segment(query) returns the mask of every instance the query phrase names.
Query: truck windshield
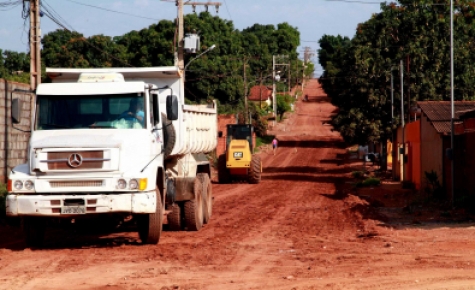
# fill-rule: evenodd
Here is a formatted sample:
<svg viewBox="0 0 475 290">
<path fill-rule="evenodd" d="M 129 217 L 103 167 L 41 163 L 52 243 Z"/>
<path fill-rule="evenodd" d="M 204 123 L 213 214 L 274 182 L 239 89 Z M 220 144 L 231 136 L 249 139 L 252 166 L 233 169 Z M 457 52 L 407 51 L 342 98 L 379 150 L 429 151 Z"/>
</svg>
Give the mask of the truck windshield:
<svg viewBox="0 0 475 290">
<path fill-rule="evenodd" d="M 73 96 L 41 95 L 37 95 L 36 118 L 36 130 L 78 129 L 142 129 L 146 127 L 146 114 L 143 106 L 144 102 L 144 97 L 140 94 L 133 94 L 99 95 L 77 95 Z"/>
</svg>

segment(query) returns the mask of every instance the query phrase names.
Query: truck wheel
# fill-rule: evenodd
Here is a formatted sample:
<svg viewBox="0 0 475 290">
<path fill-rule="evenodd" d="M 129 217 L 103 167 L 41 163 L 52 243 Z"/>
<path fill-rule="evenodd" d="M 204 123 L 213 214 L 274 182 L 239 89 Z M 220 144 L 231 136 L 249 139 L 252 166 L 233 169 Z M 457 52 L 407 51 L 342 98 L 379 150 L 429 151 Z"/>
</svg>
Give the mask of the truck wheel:
<svg viewBox="0 0 475 290">
<path fill-rule="evenodd" d="M 166 114 L 162 113 L 161 116 L 161 120 L 163 125 L 164 143 L 164 157 L 167 158 L 172 152 L 176 142 L 176 133 L 172 121 L 168 120 L 166 116 Z"/>
<path fill-rule="evenodd" d="M 212 185 L 210 181 L 209 175 L 205 173 L 200 173 L 196 176 L 201 180 L 203 188 L 202 194 L 203 198 L 203 222 L 204 224 L 208 224 L 212 214 L 213 199 L 212 190 Z"/>
<path fill-rule="evenodd" d="M 251 164 L 249 170 L 248 180 L 250 184 L 257 184 L 260 182 L 261 178 L 261 168 L 262 170 L 261 160 L 260 156 L 257 155 L 253 155 L 252 157 Z"/>
<path fill-rule="evenodd" d="M 177 203 L 175 203 L 169 208 L 173 211 L 167 215 L 169 229 L 172 231 L 181 231 L 183 227 L 182 218 L 182 210 L 181 206 Z"/>
<path fill-rule="evenodd" d="M 202 228 L 203 222 L 203 209 L 202 188 L 202 184 L 199 178 L 195 178 L 194 185 L 194 199 L 185 202 L 184 206 L 185 220 L 188 231 L 198 231 Z"/>
<path fill-rule="evenodd" d="M 218 159 L 218 177 L 219 183 L 223 184 L 224 183 L 228 183 L 230 180 L 230 176 L 229 171 L 226 166 L 226 154 L 221 154 Z"/>
<path fill-rule="evenodd" d="M 140 215 L 138 217 L 138 228 L 139 236 L 143 244 L 158 244 L 162 230 L 163 216 L 163 209 L 161 200 L 161 196 L 157 187 L 156 189 L 156 211 L 155 213 Z"/>
<path fill-rule="evenodd" d="M 40 218 L 34 217 L 25 217 L 23 220 L 23 228 L 25 236 L 25 241 L 28 247 L 33 247 L 35 248 L 42 247 L 44 242 L 45 224 L 44 220 Z"/>
</svg>

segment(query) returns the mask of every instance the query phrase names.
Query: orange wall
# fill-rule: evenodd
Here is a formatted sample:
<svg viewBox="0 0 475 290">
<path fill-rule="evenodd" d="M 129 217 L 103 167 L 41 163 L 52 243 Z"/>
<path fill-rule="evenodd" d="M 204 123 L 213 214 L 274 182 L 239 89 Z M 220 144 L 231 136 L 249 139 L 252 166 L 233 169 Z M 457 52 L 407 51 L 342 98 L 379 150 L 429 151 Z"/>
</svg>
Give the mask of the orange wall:
<svg viewBox="0 0 475 290">
<path fill-rule="evenodd" d="M 406 171 L 406 175 L 407 180 L 413 182 L 417 189 L 421 189 L 421 124 L 420 120 L 418 120 L 407 124 L 405 128 L 405 141 L 407 148 L 407 162 L 405 167 Z"/>
</svg>

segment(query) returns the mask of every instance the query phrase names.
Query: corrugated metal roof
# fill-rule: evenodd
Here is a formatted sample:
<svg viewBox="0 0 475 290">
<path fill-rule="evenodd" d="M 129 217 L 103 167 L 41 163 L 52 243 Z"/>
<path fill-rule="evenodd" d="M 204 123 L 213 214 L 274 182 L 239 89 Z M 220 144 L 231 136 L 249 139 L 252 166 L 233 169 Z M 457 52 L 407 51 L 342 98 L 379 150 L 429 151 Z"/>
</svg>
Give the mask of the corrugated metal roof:
<svg viewBox="0 0 475 290">
<path fill-rule="evenodd" d="M 450 133 L 451 129 L 451 101 L 422 101 L 416 103 L 420 107 L 422 112 L 428 119 L 432 124 L 438 133 Z M 460 116 L 468 112 L 475 110 L 475 101 L 454 101 L 454 109 L 455 121 L 460 121 Z"/>
</svg>

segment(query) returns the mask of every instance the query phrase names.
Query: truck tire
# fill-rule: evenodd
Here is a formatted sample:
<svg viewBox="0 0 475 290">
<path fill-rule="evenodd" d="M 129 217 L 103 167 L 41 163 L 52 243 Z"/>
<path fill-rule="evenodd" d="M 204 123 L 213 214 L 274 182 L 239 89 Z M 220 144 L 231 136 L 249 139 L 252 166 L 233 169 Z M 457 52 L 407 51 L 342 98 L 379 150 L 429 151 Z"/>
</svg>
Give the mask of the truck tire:
<svg viewBox="0 0 475 290">
<path fill-rule="evenodd" d="M 230 176 L 229 171 L 226 166 L 226 154 L 221 154 L 218 158 L 218 179 L 220 184 L 228 183 L 230 180 Z"/>
<path fill-rule="evenodd" d="M 260 156 L 257 155 L 253 155 L 252 158 L 251 163 L 248 174 L 248 182 L 251 184 L 257 184 L 260 182 L 261 178 L 261 168 L 262 170 L 261 160 Z"/>
<path fill-rule="evenodd" d="M 156 209 L 155 213 L 147 214 L 143 214 L 138 216 L 138 228 L 139 236 L 143 244 L 157 244 L 160 238 L 162 230 L 163 218 L 163 213 L 164 215 L 162 204 L 160 192 L 158 188 L 156 188 Z"/>
<path fill-rule="evenodd" d="M 185 220 L 186 226 L 188 231 L 198 231 L 202 228 L 203 224 L 203 207 L 202 188 L 202 184 L 199 178 L 195 178 L 194 185 L 194 199 L 185 202 L 184 205 Z"/>
<path fill-rule="evenodd" d="M 169 230 L 172 231 L 180 231 L 183 229 L 182 216 L 182 210 L 181 206 L 177 203 L 174 203 L 174 204 L 170 206 L 171 212 L 167 215 Z"/>
<path fill-rule="evenodd" d="M 206 173 L 201 173 L 197 174 L 202 183 L 203 192 L 202 190 L 203 202 L 203 222 L 204 224 L 208 224 L 212 214 L 213 199 L 212 190 L 212 184 L 210 181 L 209 175 Z"/>
<path fill-rule="evenodd" d="M 172 152 L 176 142 L 176 132 L 174 127 L 172 121 L 171 121 L 167 119 L 166 114 L 162 113 L 161 116 L 162 125 L 164 138 L 164 157 L 167 158 Z"/>
<path fill-rule="evenodd" d="M 45 223 L 43 219 L 36 217 L 23 217 L 23 228 L 25 236 L 25 242 L 28 247 L 38 248 L 43 246 L 44 240 L 45 227 Z"/>
</svg>

